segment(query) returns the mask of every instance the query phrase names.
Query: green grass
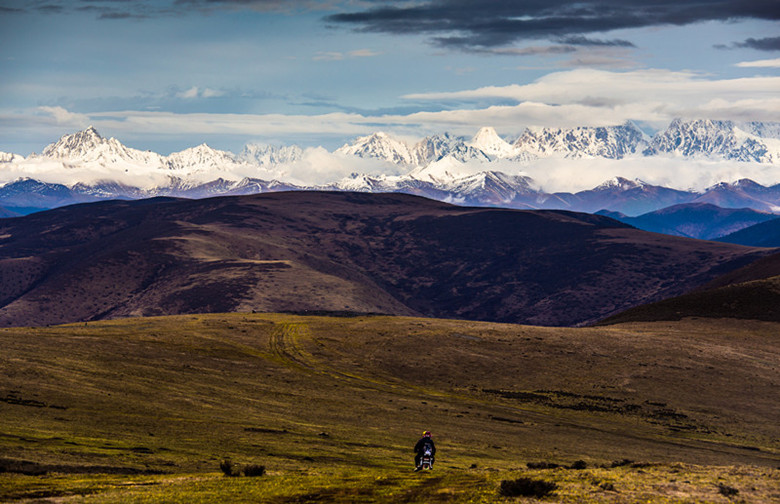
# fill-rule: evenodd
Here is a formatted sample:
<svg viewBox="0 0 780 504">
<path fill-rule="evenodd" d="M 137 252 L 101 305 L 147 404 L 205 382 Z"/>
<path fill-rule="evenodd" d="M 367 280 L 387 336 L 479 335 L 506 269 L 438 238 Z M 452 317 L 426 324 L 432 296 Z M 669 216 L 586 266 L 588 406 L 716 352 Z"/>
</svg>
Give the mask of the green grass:
<svg viewBox="0 0 780 504">
<path fill-rule="evenodd" d="M 0 330 L 0 469 L 0 502 L 72 499 L 99 502 L 497 502 L 500 480 L 533 477 L 556 483 L 559 487 L 547 500 L 561 502 L 769 502 L 780 499 L 780 447 L 777 324 L 723 321 L 696 321 L 578 329 L 543 328 L 458 321 L 385 317 L 334 318 L 275 315 L 223 314 L 123 320 L 42 328 Z M 412 474 L 412 447 L 423 429 L 433 430 L 439 451 L 435 471 Z M 218 466 L 227 457 L 239 468 L 248 464 L 265 465 L 268 473 L 261 477 L 224 477 Z M 527 462 L 570 463 L 584 459 L 587 469 L 527 469 Z M 625 458 L 642 463 L 611 468 L 612 462 Z M 725 496 L 718 485 L 737 489 L 737 495 Z"/>
</svg>

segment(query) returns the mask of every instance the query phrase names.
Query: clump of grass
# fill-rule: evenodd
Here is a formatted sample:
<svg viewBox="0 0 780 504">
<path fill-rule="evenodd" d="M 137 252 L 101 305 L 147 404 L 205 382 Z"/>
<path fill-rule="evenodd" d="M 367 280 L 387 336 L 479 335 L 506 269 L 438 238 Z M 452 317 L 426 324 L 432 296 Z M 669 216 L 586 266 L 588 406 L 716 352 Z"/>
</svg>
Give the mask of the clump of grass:
<svg viewBox="0 0 780 504">
<path fill-rule="evenodd" d="M 599 485 L 599 486 L 602 490 L 607 491 L 616 491 L 614 484 L 610 482 L 604 482 Z"/>
<path fill-rule="evenodd" d="M 554 469 L 560 467 L 559 464 L 546 462 L 528 462 L 526 466 L 530 469 Z"/>
<path fill-rule="evenodd" d="M 261 465 L 246 465 L 243 470 L 244 476 L 249 477 L 263 476 L 265 473 L 265 466 Z"/>
<path fill-rule="evenodd" d="M 736 496 L 739 492 L 739 490 L 723 483 L 718 483 L 719 493 L 727 497 Z"/>
<path fill-rule="evenodd" d="M 234 467 L 233 462 L 229 459 L 225 459 L 220 462 L 220 468 L 224 475 L 230 477 L 237 476 L 240 474 L 238 471 L 234 471 Z"/>
<path fill-rule="evenodd" d="M 502 480 L 500 485 L 499 494 L 506 497 L 516 497 L 520 496 L 542 498 L 552 493 L 558 486 L 554 483 L 543 480 L 527 478 L 519 478 L 515 480 Z"/>
</svg>

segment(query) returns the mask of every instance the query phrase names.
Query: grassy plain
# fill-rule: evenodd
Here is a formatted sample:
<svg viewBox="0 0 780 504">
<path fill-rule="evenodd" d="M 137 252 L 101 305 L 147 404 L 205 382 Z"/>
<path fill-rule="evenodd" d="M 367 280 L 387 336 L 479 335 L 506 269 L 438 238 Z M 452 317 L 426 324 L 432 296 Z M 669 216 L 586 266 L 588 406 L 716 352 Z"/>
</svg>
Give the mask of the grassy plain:
<svg viewBox="0 0 780 504">
<path fill-rule="evenodd" d="M 220 314 L 120 320 L 52 327 L 3 329 L 0 336 L 0 502 L 491 502 L 532 500 L 498 495 L 501 480 L 529 477 L 556 483 L 557 489 L 546 500 L 554 502 L 780 502 L 780 327 L 777 323 L 704 319 L 572 329 L 400 317 L 307 317 L 279 314 Z M 411 448 L 423 429 L 432 429 L 439 450 L 435 471 L 413 474 Z M 262 477 L 225 477 L 218 468 L 225 458 L 240 468 L 248 464 L 263 464 L 268 472 Z M 548 468 L 529 469 L 527 464 L 544 462 Z M 568 468 L 579 460 L 585 469 Z"/>
</svg>

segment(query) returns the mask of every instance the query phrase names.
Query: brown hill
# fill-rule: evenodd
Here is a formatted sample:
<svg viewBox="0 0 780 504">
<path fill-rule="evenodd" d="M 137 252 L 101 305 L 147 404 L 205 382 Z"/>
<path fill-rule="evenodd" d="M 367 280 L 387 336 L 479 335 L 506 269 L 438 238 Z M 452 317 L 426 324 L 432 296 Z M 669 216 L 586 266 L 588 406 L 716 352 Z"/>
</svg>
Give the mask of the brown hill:
<svg viewBox="0 0 780 504">
<path fill-rule="evenodd" d="M 780 322 L 780 253 L 759 260 L 749 265 L 719 277 L 702 288 L 688 294 L 633 308 L 604 320 L 603 324 L 646 321 L 680 320 L 687 317 L 748 319 Z"/>
<path fill-rule="evenodd" d="M 115 201 L 68 207 L 0 222 L 0 325 L 38 325 L 133 316 L 236 311 L 342 311 L 416 315 L 554 325 L 584 324 L 641 304 L 682 294 L 768 254 L 768 250 L 666 236 L 640 231 L 605 217 L 559 211 L 524 211 L 458 207 L 406 195 L 294 192 L 194 200 L 158 199 L 130 202 Z"/>
</svg>

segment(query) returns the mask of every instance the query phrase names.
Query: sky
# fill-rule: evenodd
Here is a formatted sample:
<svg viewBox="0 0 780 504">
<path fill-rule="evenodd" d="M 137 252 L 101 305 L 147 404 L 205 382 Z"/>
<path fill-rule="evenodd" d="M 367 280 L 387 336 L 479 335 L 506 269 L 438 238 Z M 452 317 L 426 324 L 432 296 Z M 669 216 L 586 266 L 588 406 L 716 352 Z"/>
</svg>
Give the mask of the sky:
<svg viewBox="0 0 780 504">
<path fill-rule="evenodd" d="M 585 0 L 577 2 L 550 0 L 71 0 L 0 0 L 0 151 L 28 155 L 61 137 L 93 124 L 103 136 L 117 138 L 130 147 L 168 154 L 205 142 L 215 148 L 237 152 L 250 142 L 335 148 L 359 136 L 382 130 L 409 140 L 444 131 L 471 137 L 481 126 L 492 126 L 510 141 L 529 126 L 567 127 L 620 124 L 630 119 L 649 132 L 664 128 L 674 117 L 768 121 L 780 121 L 780 6 L 776 0 Z"/>
</svg>

